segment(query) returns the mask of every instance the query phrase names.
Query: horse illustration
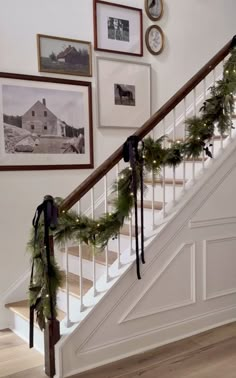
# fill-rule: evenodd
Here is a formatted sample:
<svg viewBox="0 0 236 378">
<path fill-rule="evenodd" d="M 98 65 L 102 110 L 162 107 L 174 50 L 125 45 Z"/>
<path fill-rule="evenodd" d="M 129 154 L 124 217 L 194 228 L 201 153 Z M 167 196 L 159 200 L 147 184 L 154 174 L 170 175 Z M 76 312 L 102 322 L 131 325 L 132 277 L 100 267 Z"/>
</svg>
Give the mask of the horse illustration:
<svg viewBox="0 0 236 378">
<path fill-rule="evenodd" d="M 122 85 L 116 84 L 116 88 L 118 91 L 118 92 L 120 99 L 120 103 L 123 104 L 122 100 L 123 98 L 127 98 L 129 105 L 133 103 L 134 101 L 133 95 L 132 91 L 128 90 L 124 90 L 121 86 Z"/>
</svg>

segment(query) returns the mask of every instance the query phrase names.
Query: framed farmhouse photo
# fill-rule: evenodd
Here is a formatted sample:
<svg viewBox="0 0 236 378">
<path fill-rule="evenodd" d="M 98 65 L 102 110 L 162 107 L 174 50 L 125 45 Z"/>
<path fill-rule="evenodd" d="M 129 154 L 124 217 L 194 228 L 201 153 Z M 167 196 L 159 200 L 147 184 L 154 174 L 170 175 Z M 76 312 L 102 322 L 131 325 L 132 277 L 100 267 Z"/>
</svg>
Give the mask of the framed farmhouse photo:
<svg viewBox="0 0 236 378">
<path fill-rule="evenodd" d="M 142 11 L 141 9 L 97 0 L 94 0 L 94 42 L 96 51 L 97 50 L 139 56 L 143 56 L 143 34 Z"/>
<path fill-rule="evenodd" d="M 44 72 L 64 74 L 74 75 L 81 76 L 92 76 L 92 60 L 91 43 L 86 41 L 82 41 L 73 39 L 63 38 L 39 34 L 37 36 L 38 58 L 38 67 L 40 72 Z"/>
<path fill-rule="evenodd" d="M 98 57 L 97 64 L 98 118 L 100 128 L 101 127 L 134 128 L 138 128 L 143 125 L 151 115 L 151 65 L 149 64 L 102 58 Z"/>
<path fill-rule="evenodd" d="M 93 140 L 92 117 L 91 83 L 80 81 L 6 73 L 0 73 L 0 170 L 22 170 L 77 169 L 93 168 Z"/>
<path fill-rule="evenodd" d="M 152 21 L 156 21 L 160 19 L 162 17 L 163 13 L 163 0 L 145 0 L 145 8 L 147 15 Z"/>
</svg>

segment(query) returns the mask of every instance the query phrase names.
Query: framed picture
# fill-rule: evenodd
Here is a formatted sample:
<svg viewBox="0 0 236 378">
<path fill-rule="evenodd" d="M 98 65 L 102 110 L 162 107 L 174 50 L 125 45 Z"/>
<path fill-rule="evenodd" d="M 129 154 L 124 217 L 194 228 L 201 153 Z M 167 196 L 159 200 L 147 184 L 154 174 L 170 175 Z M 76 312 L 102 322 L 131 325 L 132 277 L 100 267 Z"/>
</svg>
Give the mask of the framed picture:
<svg viewBox="0 0 236 378">
<path fill-rule="evenodd" d="M 93 146 L 92 113 L 91 83 L 80 81 L 6 73 L 0 73 L 0 170 L 28 170 L 93 168 Z"/>
<path fill-rule="evenodd" d="M 151 54 L 156 55 L 160 54 L 162 51 L 164 47 L 164 35 L 162 30 L 159 26 L 155 25 L 151 25 L 146 31 L 145 35 L 145 39 L 147 48 Z"/>
<path fill-rule="evenodd" d="M 97 74 L 98 106 L 98 118 L 100 127 L 110 127 L 137 128 L 143 125 L 143 123 L 151 116 L 151 67 L 149 64 L 101 58 L 97 58 Z"/>
<path fill-rule="evenodd" d="M 145 8 L 147 15 L 151 20 L 156 21 L 160 19 L 162 17 L 163 13 L 163 0 L 145 0 Z"/>
<path fill-rule="evenodd" d="M 39 34 L 37 36 L 38 58 L 38 67 L 40 72 L 44 72 L 64 74 L 84 76 L 92 76 L 91 49 L 91 43 L 86 41 L 81 41 L 73 39 L 63 38 Z"/>
<path fill-rule="evenodd" d="M 95 32 L 94 40 L 96 50 L 140 56 L 143 56 L 143 36 L 142 13 L 141 9 L 131 7 L 102 1 L 94 0 L 94 34 Z"/>
</svg>

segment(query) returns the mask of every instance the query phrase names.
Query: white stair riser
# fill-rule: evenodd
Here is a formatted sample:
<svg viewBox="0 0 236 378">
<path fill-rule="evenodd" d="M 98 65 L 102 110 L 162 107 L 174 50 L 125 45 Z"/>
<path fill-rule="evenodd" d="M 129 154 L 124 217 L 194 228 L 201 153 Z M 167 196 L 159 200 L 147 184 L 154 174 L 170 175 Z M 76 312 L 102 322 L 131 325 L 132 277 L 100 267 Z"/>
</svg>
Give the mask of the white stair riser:
<svg viewBox="0 0 236 378">
<path fill-rule="evenodd" d="M 162 185 L 158 184 L 159 185 L 155 185 L 154 190 L 154 201 L 158 201 L 163 202 L 164 196 L 164 190 Z M 173 186 L 171 185 L 165 185 L 165 202 L 169 202 L 173 200 Z M 152 201 L 153 192 L 151 184 L 146 184 L 147 189 L 146 190 L 144 194 L 144 200 L 147 200 Z M 178 196 L 181 192 L 183 190 L 183 186 L 177 185 L 175 187 L 175 195 Z M 138 198 L 140 198 L 140 194 L 139 193 Z"/>
<path fill-rule="evenodd" d="M 77 314 L 80 310 L 80 298 L 72 295 L 69 295 L 69 309 L 70 317 L 73 317 L 73 314 Z M 65 291 L 59 290 L 58 292 L 57 301 L 57 308 L 64 312 L 67 313 L 67 294 Z"/>
<path fill-rule="evenodd" d="M 10 311 L 9 312 L 11 315 L 12 319 L 11 326 L 11 330 L 24 340 L 29 343 L 29 321 L 25 319 L 17 314 Z M 36 326 L 34 324 L 34 348 L 38 350 L 40 353 L 44 354 L 44 335 L 42 331 Z"/>
<path fill-rule="evenodd" d="M 122 252 L 129 248 L 130 248 L 130 237 L 125 235 L 120 235 L 120 251 Z M 113 239 L 109 240 L 108 249 L 112 251 L 117 252 L 118 248 L 117 247 L 118 244 L 117 239 L 111 240 Z"/>
<path fill-rule="evenodd" d="M 68 258 L 69 272 L 78 275 L 80 275 L 80 257 L 75 256 L 68 254 Z M 82 261 L 83 277 L 90 280 L 93 280 L 93 261 L 91 261 L 86 259 L 82 259 Z M 101 277 L 105 271 L 105 265 L 96 263 L 96 273 L 97 279 Z M 61 253 L 61 266 L 63 270 L 66 270 L 66 257 L 65 253 Z"/>
</svg>

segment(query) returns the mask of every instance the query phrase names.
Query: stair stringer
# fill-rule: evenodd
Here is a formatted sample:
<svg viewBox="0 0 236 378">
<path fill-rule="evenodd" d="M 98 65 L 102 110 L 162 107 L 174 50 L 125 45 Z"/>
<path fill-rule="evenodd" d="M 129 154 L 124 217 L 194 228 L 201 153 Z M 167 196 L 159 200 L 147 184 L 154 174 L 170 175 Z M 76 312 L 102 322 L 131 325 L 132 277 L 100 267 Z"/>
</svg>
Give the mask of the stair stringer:
<svg viewBox="0 0 236 378">
<path fill-rule="evenodd" d="M 212 161 L 208 169 L 185 195 L 174 214 L 146 248 L 146 263 L 142 268 L 142 279 L 137 281 L 135 265 L 133 263 L 82 322 L 68 336 L 63 338 L 56 346 L 57 370 L 57 377 L 63 377 L 78 373 L 168 343 L 235 320 L 236 316 L 236 282 L 234 277 L 233 270 L 227 270 L 230 266 L 235 266 L 236 261 L 231 247 L 235 241 L 236 221 L 233 217 L 236 213 L 236 206 L 232 192 L 222 201 L 230 201 L 232 205 L 227 207 L 228 211 L 221 223 L 221 208 L 218 215 L 215 204 L 212 218 L 208 211 L 208 219 L 218 219 L 218 222 L 213 222 L 206 227 L 203 220 L 203 226 L 191 227 L 199 213 L 204 214 L 204 207 L 215 197 L 218 201 L 219 191 L 224 193 L 224 188 L 231 186 L 236 182 L 236 140 L 233 140 L 226 149 L 217 159 Z M 209 269 L 209 259 L 217 273 L 222 272 L 222 276 L 220 280 Z M 205 293 L 215 285 L 217 294 Z M 226 279 L 226 288 L 222 277 Z M 224 263 L 227 256 L 228 265 Z M 215 243 L 214 249 L 210 246 Z M 155 299 L 157 304 L 152 305 Z"/>
</svg>

